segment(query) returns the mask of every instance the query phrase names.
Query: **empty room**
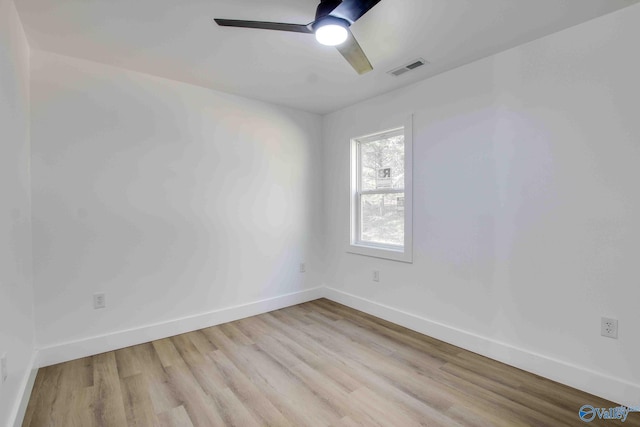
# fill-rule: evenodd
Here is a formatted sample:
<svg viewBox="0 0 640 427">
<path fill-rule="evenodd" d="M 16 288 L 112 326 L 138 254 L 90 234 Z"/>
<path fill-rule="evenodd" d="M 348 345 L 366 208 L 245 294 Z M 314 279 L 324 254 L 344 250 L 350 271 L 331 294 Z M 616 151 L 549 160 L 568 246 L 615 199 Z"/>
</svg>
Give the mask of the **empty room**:
<svg viewBox="0 0 640 427">
<path fill-rule="evenodd" d="M 0 427 L 407 426 L 640 426 L 640 284 L 636 268 L 640 251 L 640 5 L 637 0 L 0 0 Z"/>
</svg>

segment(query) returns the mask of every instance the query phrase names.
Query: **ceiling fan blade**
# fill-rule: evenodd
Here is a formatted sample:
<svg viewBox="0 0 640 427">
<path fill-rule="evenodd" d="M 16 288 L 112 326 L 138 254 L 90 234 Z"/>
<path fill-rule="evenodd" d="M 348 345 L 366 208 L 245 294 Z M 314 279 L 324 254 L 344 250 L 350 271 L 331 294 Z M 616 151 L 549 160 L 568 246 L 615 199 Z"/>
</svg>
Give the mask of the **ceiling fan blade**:
<svg viewBox="0 0 640 427">
<path fill-rule="evenodd" d="M 285 31 L 290 32 L 307 33 L 312 34 L 313 32 L 308 25 L 298 24 L 252 21 L 239 20 L 219 19 L 213 19 L 218 25 L 223 26 L 246 28 L 250 28 Z"/>
<path fill-rule="evenodd" d="M 350 30 L 348 30 L 348 38 L 343 44 L 336 46 L 338 50 L 346 60 L 347 60 L 357 73 L 361 75 L 374 69 Z"/>
<path fill-rule="evenodd" d="M 352 23 L 356 21 L 376 5 L 381 0 L 343 0 L 337 7 L 330 12 L 330 15 L 336 17 L 344 19 Z"/>
</svg>

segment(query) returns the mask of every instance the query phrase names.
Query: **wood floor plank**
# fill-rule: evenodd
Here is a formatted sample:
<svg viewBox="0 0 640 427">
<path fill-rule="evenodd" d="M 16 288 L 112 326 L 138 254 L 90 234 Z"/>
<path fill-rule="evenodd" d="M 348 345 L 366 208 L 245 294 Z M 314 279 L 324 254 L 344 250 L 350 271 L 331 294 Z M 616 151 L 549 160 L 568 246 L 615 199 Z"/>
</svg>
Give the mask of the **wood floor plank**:
<svg viewBox="0 0 640 427">
<path fill-rule="evenodd" d="M 262 425 L 229 388 L 224 388 L 216 390 L 214 397 L 218 406 L 222 410 L 221 414 L 225 422 L 225 425 L 235 427 L 259 427 Z"/>
<path fill-rule="evenodd" d="M 492 411 L 491 407 L 480 407 L 468 402 L 463 405 L 457 404 L 447 410 L 447 415 L 454 419 L 463 425 L 471 427 L 526 427 L 531 425 L 520 419 L 506 416 L 503 412 Z"/>
<path fill-rule="evenodd" d="M 30 415 L 23 420 L 23 427 L 48 426 L 54 423 L 53 415 L 56 407 L 59 403 L 58 392 L 62 387 L 62 374 L 64 363 L 52 366 L 46 367 L 39 370 L 37 376 L 38 387 L 33 389 L 26 413 Z"/>
<path fill-rule="evenodd" d="M 319 398 L 293 375 L 281 365 L 254 346 L 240 346 L 233 355 L 227 354 L 233 360 L 236 365 L 241 366 L 244 371 L 249 373 L 250 378 L 267 397 L 284 415 L 292 420 L 295 425 L 322 426 L 327 426 L 341 418 L 325 400 Z M 290 398 L 295 395 L 295 402 Z"/>
<path fill-rule="evenodd" d="M 290 368 L 305 363 L 302 359 L 298 357 L 281 344 L 281 342 L 271 336 L 264 335 L 255 340 L 258 348 L 262 351 L 266 353 L 280 364 Z"/>
<path fill-rule="evenodd" d="M 362 412 L 367 414 L 373 419 L 383 426 L 395 426 L 420 427 L 421 423 L 410 414 L 402 410 L 398 410 L 397 406 L 365 387 L 363 387 L 349 394 L 349 402 L 352 406 L 361 408 Z M 453 426 L 454 423 L 449 424 L 447 419 L 443 425 L 439 420 L 430 420 L 429 425 L 434 427 L 443 426 Z"/>
<path fill-rule="evenodd" d="M 194 427 L 205 427 L 224 426 L 225 424 L 216 405 L 209 395 L 203 391 L 186 365 L 186 363 L 175 364 L 166 368 L 170 384 L 185 408 Z"/>
<path fill-rule="evenodd" d="M 119 374 L 120 378 L 126 378 L 130 376 L 142 374 L 142 369 L 139 360 L 136 356 L 133 347 L 128 347 L 115 351 L 116 360 Z"/>
<path fill-rule="evenodd" d="M 296 352 L 296 355 L 304 357 L 311 364 L 316 364 L 321 362 L 321 360 L 340 360 L 335 358 L 337 355 L 330 349 L 324 346 L 312 337 L 302 331 L 270 313 L 259 316 L 265 323 L 279 333 L 273 335 L 281 342 L 295 342 L 302 350 Z"/>
<path fill-rule="evenodd" d="M 201 354 L 206 355 L 218 349 L 217 347 L 211 343 L 203 333 L 202 331 L 198 330 L 185 334 L 191 341 Z"/>
<path fill-rule="evenodd" d="M 167 338 L 159 340 L 153 341 L 152 344 L 162 364 L 163 368 L 167 368 L 175 365 L 179 367 L 185 364 L 185 362 L 172 342 L 171 338 Z"/>
<path fill-rule="evenodd" d="M 72 427 L 95 427 L 99 425 L 94 415 L 93 406 L 96 399 L 96 389 L 93 385 L 89 387 L 74 389 L 71 396 L 70 406 L 72 409 L 69 413 L 69 422 L 65 421 L 65 425 Z"/>
<path fill-rule="evenodd" d="M 364 425 L 355 421 L 350 417 L 346 416 L 348 417 L 344 417 L 337 422 L 332 425 L 331 427 L 359 427 Z"/>
<path fill-rule="evenodd" d="M 178 357 L 182 363 L 183 362 L 191 366 L 195 366 L 206 363 L 207 360 L 204 354 L 200 352 L 186 334 L 181 334 L 183 335 L 174 336 L 169 339 L 173 345 L 172 347 L 177 353 L 176 357 Z"/>
<path fill-rule="evenodd" d="M 132 347 L 134 353 L 139 361 L 140 367 L 149 387 L 148 391 L 155 413 L 160 413 L 169 412 L 173 409 L 182 405 L 175 392 L 169 383 L 167 374 L 154 347 L 150 342 Z"/>
<path fill-rule="evenodd" d="M 586 425 L 578 418 L 578 410 L 584 404 L 605 408 L 619 406 L 605 400 L 489 359 L 325 299 L 321 299 L 241 320 L 40 369 L 37 375 L 22 427 L 137 427 L 266 426 L 289 427 L 417 426 L 442 427 L 468 426 L 473 427 L 577 426 Z M 640 427 L 640 413 L 631 413 L 625 423 L 595 419 L 588 426 L 611 426 Z"/>
<path fill-rule="evenodd" d="M 223 376 L 215 364 L 207 355 L 200 352 L 186 334 L 171 338 L 178 352 L 188 367 L 193 376 L 202 390 L 210 396 L 214 396 L 217 390 L 225 388 L 226 386 Z"/>
<path fill-rule="evenodd" d="M 226 384 L 243 403 L 253 413 L 255 418 L 262 420 L 263 424 L 273 426 L 281 426 L 286 427 L 292 425 L 283 415 L 246 375 L 230 360 L 225 355 L 222 351 L 216 351 L 208 355 L 222 373 L 225 379 Z"/>
<path fill-rule="evenodd" d="M 192 423 L 184 406 L 179 406 L 179 407 L 160 413 L 158 417 L 161 427 L 194 427 Z"/>
<path fill-rule="evenodd" d="M 309 337 L 294 329 L 286 329 L 290 327 L 283 324 L 279 324 L 274 318 L 270 318 L 266 315 L 262 315 L 261 319 L 265 325 L 272 328 L 272 333 L 268 336 L 273 338 L 294 357 L 311 366 L 320 366 L 326 358 L 332 356 L 319 346 Z M 277 327 L 273 327 L 275 320 Z"/>
<path fill-rule="evenodd" d="M 128 426 L 144 427 L 147 426 L 159 426 L 160 423 L 153 406 L 150 395 L 148 391 L 149 385 L 144 375 L 140 374 L 127 376 L 121 379 L 121 386 L 126 417 Z"/>
<path fill-rule="evenodd" d="M 347 391 L 339 384 L 333 381 L 329 380 L 319 372 L 305 364 L 300 364 L 292 368 L 293 373 L 310 388 L 314 390 L 321 395 L 334 407 L 337 413 L 346 414 L 353 420 L 359 420 L 369 426 L 384 426 L 380 419 L 366 407 L 355 402 L 352 398 L 353 392 Z"/>
<path fill-rule="evenodd" d="M 95 394 L 93 406 L 93 412 L 97 425 L 107 427 L 115 427 L 127 425 L 127 423 L 117 367 L 115 352 L 110 352 L 94 356 L 94 382 Z"/>
<path fill-rule="evenodd" d="M 241 345 L 250 345 L 255 344 L 250 338 L 246 336 L 238 326 L 237 322 L 231 322 L 219 326 L 220 330 L 226 335 L 235 343 Z"/>
<path fill-rule="evenodd" d="M 71 403 L 74 391 L 79 388 L 89 387 L 93 384 L 92 363 L 90 358 L 84 358 L 64 363 L 53 367 L 46 368 L 43 372 L 44 378 L 39 387 L 38 394 L 41 399 L 41 410 L 36 410 L 30 421 L 30 425 L 61 425 L 68 419 L 72 418 L 74 408 Z"/>
</svg>

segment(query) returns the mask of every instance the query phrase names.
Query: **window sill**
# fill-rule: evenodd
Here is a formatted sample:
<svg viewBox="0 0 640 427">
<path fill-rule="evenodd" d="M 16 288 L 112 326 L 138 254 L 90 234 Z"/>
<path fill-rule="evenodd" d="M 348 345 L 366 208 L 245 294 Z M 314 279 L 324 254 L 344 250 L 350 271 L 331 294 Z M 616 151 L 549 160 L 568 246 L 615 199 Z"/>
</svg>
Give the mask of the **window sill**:
<svg viewBox="0 0 640 427">
<path fill-rule="evenodd" d="M 412 263 L 412 252 L 400 249 L 385 248 L 360 244 L 349 244 L 346 251 L 348 253 L 372 257 L 408 263 Z"/>
</svg>

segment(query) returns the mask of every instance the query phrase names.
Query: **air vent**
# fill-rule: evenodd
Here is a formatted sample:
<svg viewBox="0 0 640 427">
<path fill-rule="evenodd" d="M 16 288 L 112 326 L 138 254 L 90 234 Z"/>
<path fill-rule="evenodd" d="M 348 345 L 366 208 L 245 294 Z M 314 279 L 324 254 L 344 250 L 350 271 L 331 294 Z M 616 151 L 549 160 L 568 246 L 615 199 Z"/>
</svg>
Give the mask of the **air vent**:
<svg viewBox="0 0 640 427">
<path fill-rule="evenodd" d="M 422 66 L 428 63 L 428 62 L 421 58 L 412 61 L 407 64 L 392 70 L 387 73 L 396 77 L 406 73 Z"/>
</svg>

